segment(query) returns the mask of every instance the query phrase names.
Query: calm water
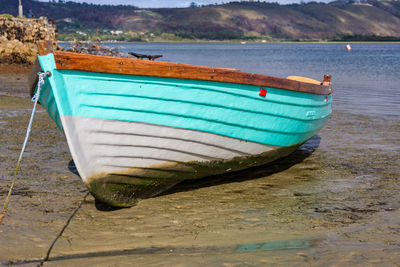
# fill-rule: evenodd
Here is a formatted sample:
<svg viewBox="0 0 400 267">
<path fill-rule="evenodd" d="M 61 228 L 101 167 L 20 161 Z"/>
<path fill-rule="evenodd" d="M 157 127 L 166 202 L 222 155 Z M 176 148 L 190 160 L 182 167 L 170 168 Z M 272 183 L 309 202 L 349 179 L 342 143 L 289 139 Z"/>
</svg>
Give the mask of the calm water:
<svg viewBox="0 0 400 267">
<path fill-rule="evenodd" d="M 344 44 L 244 44 L 208 43 L 125 43 L 123 44 L 107 44 L 110 46 L 117 47 L 126 52 L 131 51 L 146 54 L 161 54 L 165 57 L 161 60 L 168 61 L 218 67 L 236 68 L 242 71 L 285 77 L 292 75 L 304 76 L 321 80 L 324 74 L 331 74 L 334 86 L 334 109 L 350 113 L 380 116 L 396 119 L 400 119 L 400 44 L 351 44 L 353 50 L 346 52 Z"/>
</svg>

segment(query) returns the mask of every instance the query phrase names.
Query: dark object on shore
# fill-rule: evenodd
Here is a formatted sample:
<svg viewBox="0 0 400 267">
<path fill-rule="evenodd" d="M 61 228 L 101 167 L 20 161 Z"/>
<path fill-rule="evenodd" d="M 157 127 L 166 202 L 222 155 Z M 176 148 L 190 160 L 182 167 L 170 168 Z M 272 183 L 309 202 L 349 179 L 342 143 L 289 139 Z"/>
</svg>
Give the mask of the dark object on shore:
<svg viewBox="0 0 400 267">
<path fill-rule="evenodd" d="M 141 54 L 130 52 L 127 53 L 139 59 L 141 59 L 148 58 L 148 59 L 153 61 L 158 58 L 160 58 L 163 56 L 161 55 L 147 55 Z"/>
<path fill-rule="evenodd" d="M 28 13 L 27 14 L 27 18 L 35 18 L 35 14 L 34 16 L 32 9 L 29 9 Z"/>
</svg>

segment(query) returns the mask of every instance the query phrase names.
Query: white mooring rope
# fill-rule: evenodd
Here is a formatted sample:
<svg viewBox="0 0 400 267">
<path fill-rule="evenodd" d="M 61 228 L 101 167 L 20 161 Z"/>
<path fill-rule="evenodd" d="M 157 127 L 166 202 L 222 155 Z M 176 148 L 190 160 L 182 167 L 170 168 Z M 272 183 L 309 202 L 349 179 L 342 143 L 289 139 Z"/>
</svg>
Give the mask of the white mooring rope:
<svg viewBox="0 0 400 267">
<path fill-rule="evenodd" d="M 44 79 L 48 74 L 43 72 L 39 72 L 38 74 L 39 78 L 36 94 L 32 97 L 32 102 L 34 102 L 34 104 L 31 115 L 25 138 L 23 145 L 17 164 L 9 191 L 5 201 L 4 204 L 2 213 L 0 215 L 0 224 L 1 224 L 7 210 L 8 205 L 10 198 L 16 179 L 16 177 L 20 168 L 21 163 L 24 152 L 28 141 L 36 109 L 38 100 L 40 95 L 40 90 L 44 83 Z"/>
</svg>

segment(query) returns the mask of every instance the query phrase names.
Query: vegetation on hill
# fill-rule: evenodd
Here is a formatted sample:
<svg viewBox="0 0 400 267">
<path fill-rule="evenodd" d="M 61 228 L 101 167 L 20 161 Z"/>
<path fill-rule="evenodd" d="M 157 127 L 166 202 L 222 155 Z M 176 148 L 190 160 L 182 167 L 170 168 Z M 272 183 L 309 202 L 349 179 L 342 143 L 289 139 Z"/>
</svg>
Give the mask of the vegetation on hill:
<svg viewBox="0 0 400 267">
<path fill-rule="evenodd" d="M 354 40 L 369 41 L 382 40 L 397 41 L 400 37 L 400 2 L 396 0 L 338 0 L 328 4 L 313 2 L 302 4 L 280 5 L 276 3 L 239 1 L 218 5 L 197 6 L 194 2 L 187 8 L 172 8 L 142 9 L 132 6 L 117 6 L 58 1 L 42 2 L 31 0 L 23 0 L 25 14 L 30 8 L 35 16 L 46 16 L 53 19 L 58 28 L 60 40 L 88 40 L 149 41 L 166 40 L 170 41 L 191 40 L 338 40 Z M 13 0 L 0 0 L 0 13 L 8 13 L 16 15 L 18 10 L 17 1 Z"/>
</svg>

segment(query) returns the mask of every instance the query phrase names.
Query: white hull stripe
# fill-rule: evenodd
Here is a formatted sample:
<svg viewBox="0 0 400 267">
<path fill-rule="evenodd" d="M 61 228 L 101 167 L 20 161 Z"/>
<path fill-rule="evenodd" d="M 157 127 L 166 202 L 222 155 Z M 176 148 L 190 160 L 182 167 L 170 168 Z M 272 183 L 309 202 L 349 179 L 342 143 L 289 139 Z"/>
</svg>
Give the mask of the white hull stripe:
<svg viewBox="0 0 400 267">
<path fill-rule="evenodd" d="M 170 163 L 203 162 L 218 160 L 228 160 L 238 157 L 257 155 L 275 149 L 276 147 L 231 138 L 210 133 L 164 126 L 122 121 L 116 121 L 84 117 L 62 116 L 61 118 L 70 149 L 77 168 L 83 180 L 101 173 L 124 173 L 125 170 L 135 168 L 154 171 L 175 172 L 164 168 L 157 170 L 157 166 Z M 184 174 L 184 169 L 178 170 Z"/>
</svg>

